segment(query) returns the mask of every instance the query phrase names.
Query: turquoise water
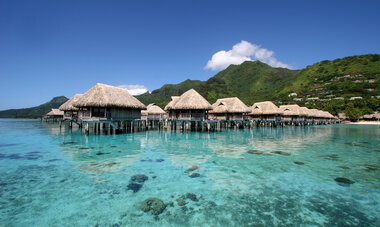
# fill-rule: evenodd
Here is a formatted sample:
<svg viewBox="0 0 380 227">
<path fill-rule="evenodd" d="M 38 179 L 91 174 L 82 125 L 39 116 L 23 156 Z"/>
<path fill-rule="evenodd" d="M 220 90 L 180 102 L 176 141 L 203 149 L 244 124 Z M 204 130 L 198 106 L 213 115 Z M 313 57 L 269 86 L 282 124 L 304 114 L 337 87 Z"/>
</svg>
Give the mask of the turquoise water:
<svg viewBox="0 0 380 227">
<path fill-rule="evenodd" d="M 329 126 L 266 128 L 208 133 L 182 133 L 155 131 L 116 135 L 85 135 L 78 130 L 61 129 L 56 125 L 30 120 L 0 120 L 0 226 L 238 226 L 380 226 L 380 126 L 339 125 Z M 140 210 L 141 203 L 152 196 L 166 203 L 166 208 L 158 215 Z M 344 177 L 356 182 L 350 185 L 339 184 L 333 180 L 337 177 Z M 142 183 L 130 180 L 135 174 L 145 174 L 149 179 Z M 137 183 L 141 187 L 139 191 L 127 190 L 131 183 Z M 249 154 L 247 150 L 260 150 L 264 154 Z M 270 151 L 281 151 L 287 153 L 275 154 Z M 178 201 L 185 202 L 183 206 L 178 205 Z"/>
</svg>

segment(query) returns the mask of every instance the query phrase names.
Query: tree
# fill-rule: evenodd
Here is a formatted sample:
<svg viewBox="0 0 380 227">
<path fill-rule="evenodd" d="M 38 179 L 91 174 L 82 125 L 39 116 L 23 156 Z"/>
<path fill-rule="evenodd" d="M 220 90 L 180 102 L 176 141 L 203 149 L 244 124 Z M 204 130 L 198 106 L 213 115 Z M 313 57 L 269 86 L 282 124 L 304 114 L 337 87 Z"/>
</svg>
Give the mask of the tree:
<svg viewBox="0 0 380 227">
<path fill-rule="evenodd" d="M 352 106 L 348 106 L 345 110 L 344 112 L 347 117 L 352 121 L 357 121 L 362 115 L 362 114 L 361 110 Z"/>
</svg>

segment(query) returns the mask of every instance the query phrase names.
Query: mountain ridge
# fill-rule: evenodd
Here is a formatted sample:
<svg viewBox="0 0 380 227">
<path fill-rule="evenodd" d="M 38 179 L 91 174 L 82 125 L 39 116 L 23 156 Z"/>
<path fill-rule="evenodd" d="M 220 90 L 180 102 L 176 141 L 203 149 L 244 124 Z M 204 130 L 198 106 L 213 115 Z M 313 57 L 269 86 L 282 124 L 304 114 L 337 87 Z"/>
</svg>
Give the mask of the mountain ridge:
<svg viewBox="0 0 380 227">
<path fill-rule="evenodd" d="M 64 96 L 58 96 L 53 98 L 49 101 L 38 106 L 26 108 L 16 109 L 11 109 L 0 111 L 0 118 L 37 118 L 41 117 L 47 113 L 53 108 L 57 108 L 61 105 L 68 100 L 68 98 Z"/>
<path fill-rule="evenodd" d="M 359 108 L 363 109 L 363 113 L 367 113 L 379 110 L 379 99 L 370 98 L 380 96 L 380 55 L 376 54 L 370 54 L 366 55 L 358 55 L 335 59 L 336 60 L 326 60 L 318 62 L 303 69 L 294 70 L 283 68 L 275 68 L 259 61 L 246 61 L 239 65 L 231 65 L 226 68 L 207 80 L 198 82 L 192 87 L 208 100 L 211 104 L 219 98 L 234 97 L 239 97 L 246 105 L 251 105 L 255 102 L 262 101 L 273 101 L 277 104 L 295 103 L 306 106 L 310 108 L 318 108 L 329 111 L 335 114 L 346 109 L 344 106 L 349 104 L 353 108 Z M 177 96 L 182 94 L 185 90 L 178 89 L 178 87 L 184 87 L 183 84 L 191 84 L 191 80 L 186 80 L 176 85 L 164 86 L 153 91 L 136 97 L 145 104 L 154 102 L 163 108 L 170 100 L 170 96 Z M 355 96 L 363 96 L 364 106 L 357 101 L 347 102 L 350 98 Z M 307 99 L 315 96 L 325 101 L 316 102 L 307 101 Z M 344 101 L 334 100 L 334 98 L 342 96 L 348 100 Z M 347 80 L 340 77 L 347 75 L 351 75 Z M 288 97 L 292 93 L 297 93 L 296 97 Z M 294 98 L 303 100 L 299 101 L 293 100 Z M 354 82 L 359 79 L 362 82 Z"/>
<path fill-rule="evenodd" d="M 163 108 L 170 100 L 171 96 L 178 96 L 192 88 L 196 90 L 212 104 L 219 98 L 238 97 L 247 105 L 251 105 L 256 102 L 263 101 L 273 101 L 278 105 L 292 103 L 296 103 L 303 106 L 325 110 L 335 115 L 340 112 L 364 114 L 380 111 L 380 54 L 369 54 L 367 55 L 358 55 L 335 59 L 321 61 L 302 69 L 295 70 L 283 68 L 275 68 L 259 61 L 246 61 L 239 65 L 231 65 L 216 74 L 205 81 L 187 79 L 177 84 L 165 84 L 160 88 L 135 97 L 145 104 L 155 103 Z M 49 112 L 51 108 L 57 108 L 68 99 L 63 96 L 58 96 L 48 102 L 36 107 L 0 111 L 0 118 L 9 117 L 39 117 Z M 354 97 L 361 97 L 356 100 L 349 100 Z M 295 96 L 289 95 L 296 92 Z"/>
</svg>

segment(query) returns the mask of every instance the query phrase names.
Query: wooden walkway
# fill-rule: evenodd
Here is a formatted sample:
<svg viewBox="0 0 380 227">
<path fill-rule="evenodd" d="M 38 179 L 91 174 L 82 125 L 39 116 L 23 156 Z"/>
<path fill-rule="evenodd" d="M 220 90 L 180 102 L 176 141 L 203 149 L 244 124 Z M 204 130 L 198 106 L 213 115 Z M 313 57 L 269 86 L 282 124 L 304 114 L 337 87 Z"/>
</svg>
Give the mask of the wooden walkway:
<svg viewBox="0 0 380 227">
<path fill-rule="evenodd" d="M 88 135 L 91 131 L 95 134 L 110 134 L 131 133 L 140 131 L 155 130 L 180 131 L 195 131 L 208 132 L 221 131 L 224 129 L 245 129 L 261 127 L 283 127 L 302 126 L 317 125 L 334 124 L 339 123 L 339 121 L 333 120 L 317 120 L 299 121 L 251 120 L 204 120 L 206 121 L 198 120 L 174 120 L 170 119 L 158 120 L 123 119 L 114 119 L 110 120 L 104 119 L 67 119 L 59 121 L 60 127 L 64 126 L 73 127 L 74 124 L 83 129 Z"/>
</svg>

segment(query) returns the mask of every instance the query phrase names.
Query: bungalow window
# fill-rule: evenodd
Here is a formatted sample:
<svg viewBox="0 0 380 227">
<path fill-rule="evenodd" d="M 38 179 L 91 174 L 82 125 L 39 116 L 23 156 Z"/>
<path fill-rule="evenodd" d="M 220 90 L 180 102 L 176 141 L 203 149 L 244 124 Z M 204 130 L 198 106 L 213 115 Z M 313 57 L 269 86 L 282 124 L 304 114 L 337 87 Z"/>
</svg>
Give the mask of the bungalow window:
<svg viewBox="0 0 380 227">
<path fill-rule="evenodd" d="M 104 117 L 105 115 L 105 109 L 103 108 L 92 108 L 92 116 L 95 117 Z"/>
</svg>

